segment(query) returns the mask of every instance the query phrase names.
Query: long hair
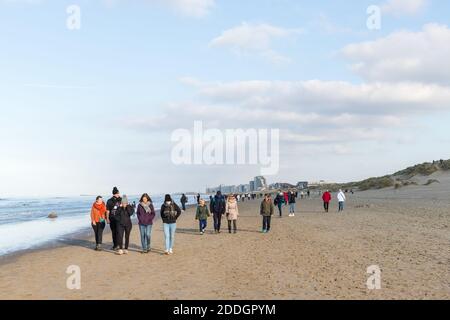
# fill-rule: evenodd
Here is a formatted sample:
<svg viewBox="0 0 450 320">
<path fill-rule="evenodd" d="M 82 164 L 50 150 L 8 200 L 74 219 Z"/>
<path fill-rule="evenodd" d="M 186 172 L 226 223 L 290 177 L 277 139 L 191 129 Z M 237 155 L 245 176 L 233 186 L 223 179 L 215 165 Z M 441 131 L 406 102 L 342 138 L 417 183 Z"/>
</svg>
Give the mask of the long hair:
<svg viewBox="0 0 450 320">
<path fill-rule="evenodd" d="M 144 193 L 141 197 L 139 201 L 139 202 L 143 202 L 143 199 L 146 198 L 147 198 L 148 202 L 152 203 L 152 199 L 150 197 L 147 193 Z"/>
</svg>

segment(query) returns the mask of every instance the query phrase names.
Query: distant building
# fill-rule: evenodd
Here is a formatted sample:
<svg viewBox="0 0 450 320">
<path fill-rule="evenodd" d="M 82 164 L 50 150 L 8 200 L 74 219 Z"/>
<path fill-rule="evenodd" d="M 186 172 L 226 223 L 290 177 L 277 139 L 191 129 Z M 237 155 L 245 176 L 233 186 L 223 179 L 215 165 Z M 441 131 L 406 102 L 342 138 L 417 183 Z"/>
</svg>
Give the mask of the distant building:
<svg viewBox="0 0 450 320">
<path fill-rule="evenodd" d="M 249 182 L 250 190 L 248 191 L 252 192 L 256 190 L 255 187 L 255 181 L 251 181 Z"/>
<path fill-rule="evenodd" d="M 257 191 L 266 190 L 267 188 L 267 183 L 265 177 L 261 176 L 257 176 L 256 178 L 255 176 L 254 182 L 255 190 Z"/>
<path fill-rule="evenodd" d="M 297 188 L 300 189 L 308 189 L 309 185 L 309 183 L 307 182 L 302 181 L 297 183 Z"/>
</svg>

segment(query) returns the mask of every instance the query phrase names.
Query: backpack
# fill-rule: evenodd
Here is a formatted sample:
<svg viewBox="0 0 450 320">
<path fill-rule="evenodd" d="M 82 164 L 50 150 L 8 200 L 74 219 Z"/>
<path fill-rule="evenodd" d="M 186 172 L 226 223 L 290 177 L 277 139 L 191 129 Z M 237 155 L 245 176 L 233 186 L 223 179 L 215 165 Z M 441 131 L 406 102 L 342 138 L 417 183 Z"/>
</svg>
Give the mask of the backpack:
<svg viewBox="0 0 450 320">
<path fill-rule="evenodd" d="M 222 197 L 218 197 L 216 198 L 215 198 L 212 206 L 214 213 L 222 213 L 222 212 L 224 208 L 224 202 L 225 202 L 223 198 Z"/>
<path fill-rule="evenodd" d="M 174 207 L 174 205 L 172 202 L 169 206 L 165 205 L 164 210 L 164 214 L 168 220 L 176 220 L 177 216 L 177 213 Z"/>
</svg>

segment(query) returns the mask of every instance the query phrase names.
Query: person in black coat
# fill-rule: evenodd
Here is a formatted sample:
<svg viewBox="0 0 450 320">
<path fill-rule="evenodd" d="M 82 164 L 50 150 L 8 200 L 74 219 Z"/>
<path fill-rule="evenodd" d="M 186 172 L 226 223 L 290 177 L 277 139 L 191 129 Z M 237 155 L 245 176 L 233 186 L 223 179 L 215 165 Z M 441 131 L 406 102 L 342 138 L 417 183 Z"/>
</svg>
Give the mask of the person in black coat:
<svg viewBox="0 0 450 320">
<path fill-rule="evenodd" d="M 165 244 L 166 248 L 165 253 L 167 255 L 173 254 L 173 250 L 175 234 L 176 230 L 176 223 L 181 214 L 181 210 L 177 204 L 172 200 L 171 196 L 167 194 L 165 197 L 165 201 L 161 207 L 161 211 L 160 212 L 163 223 L 163 227 L 165 239 Z"/>
<path fill-rule="evenodd" d="M 128 199 L 125 194 L 122 199 L 121 205 L 118 211 L 117 234 L 117 244 L 119 249 L 117 252 L 118 255 L 127 254 L 128 252 L 130 233 L 131 235 L 132 225 L 131 216 L 133 216 L 135 211 L 132 205 L 128 204 Z M 125 244 L 124 241 L 124 235 L 125 237 Z"/>
</svg>

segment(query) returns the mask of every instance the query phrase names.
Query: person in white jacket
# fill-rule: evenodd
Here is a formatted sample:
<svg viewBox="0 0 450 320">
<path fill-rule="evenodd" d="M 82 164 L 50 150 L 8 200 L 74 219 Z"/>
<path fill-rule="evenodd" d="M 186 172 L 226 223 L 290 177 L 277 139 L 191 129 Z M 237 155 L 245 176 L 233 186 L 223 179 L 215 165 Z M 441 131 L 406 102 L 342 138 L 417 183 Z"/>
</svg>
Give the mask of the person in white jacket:
<svg viewBox="0 0 450 320">
<path fill-rule="evenodd" d="M 343 191 L 340 189 L 338 193 L 337 198 L 339 203 L 339 207 L 338 211 L 340 212 L 344 210 L 344 204 L 346 200 L 346 197 Z"/>
</svg>

